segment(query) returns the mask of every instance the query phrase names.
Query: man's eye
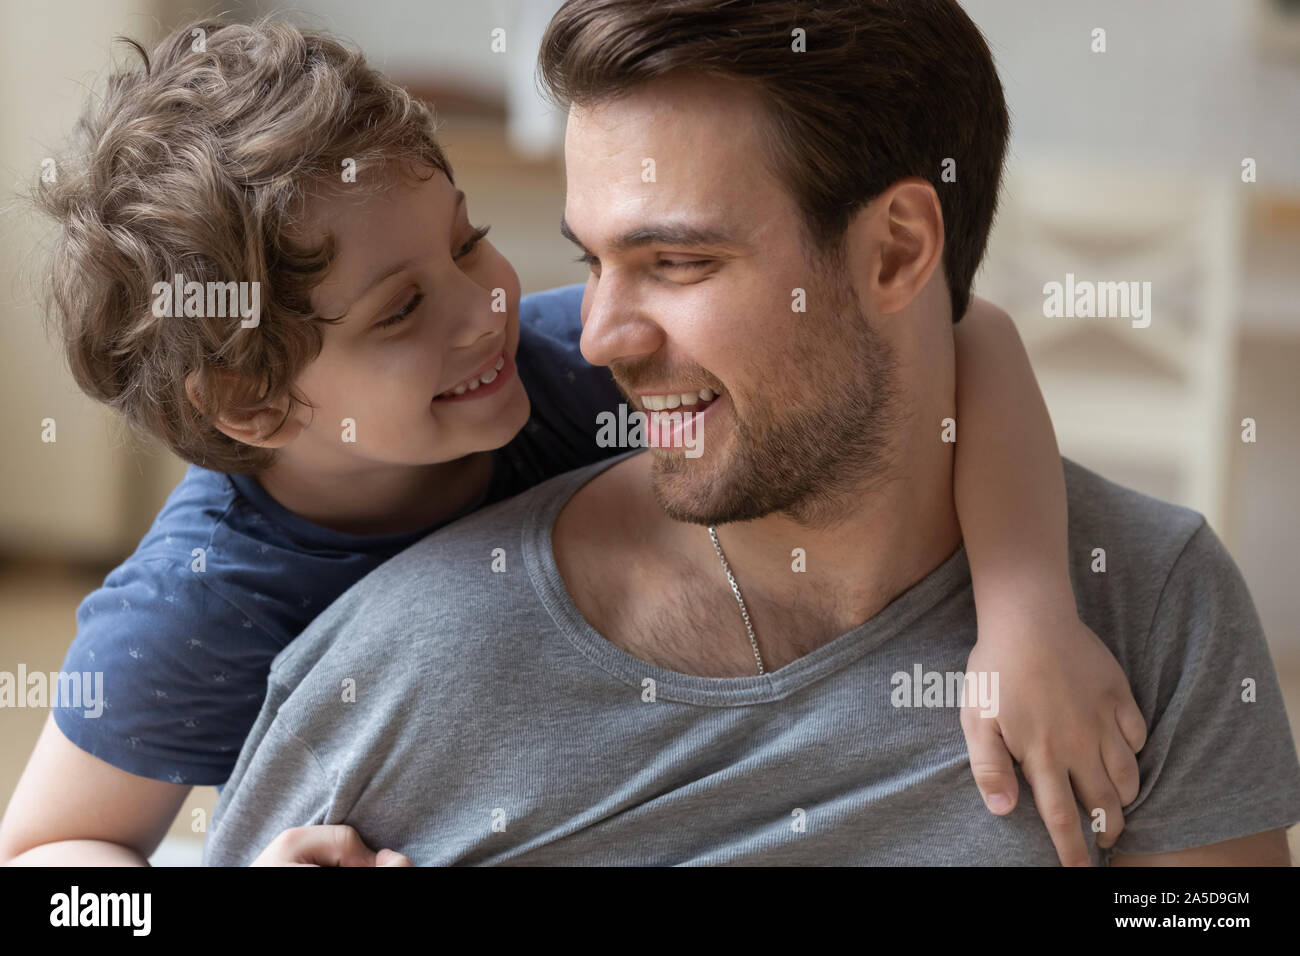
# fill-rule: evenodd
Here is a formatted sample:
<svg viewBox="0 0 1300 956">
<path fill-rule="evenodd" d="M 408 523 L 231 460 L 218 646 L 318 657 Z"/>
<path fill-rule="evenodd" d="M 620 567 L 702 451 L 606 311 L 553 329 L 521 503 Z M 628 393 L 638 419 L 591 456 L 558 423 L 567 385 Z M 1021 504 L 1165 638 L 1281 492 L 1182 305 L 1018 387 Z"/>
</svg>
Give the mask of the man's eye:
<svg viewBox="0 0 1300 956">
<path fill-rule="evenodd" d="M 665 260 L 661 259 L 659 262 L 659 267 L 668 268 L 695 269 L 705 267 L 711 264 L 714 261 L 709 259 L 691 260 Z"/>
<path fill-rule="evenodd" d="M 574 258 L 574 262 L 582 263 L 593 267 L 599 264 L 598 258 L 589 253 L 585 253 Z"/>
<path fill-rule="evenodd" d="M 410 315 L 423 299 L 424 297 L 422 293 L 416 293 L 401 310 L 393 315 L 375 324 L 377 328 L 386 328 L 394 326 L 404 321 L 406 317 Z"/>
<path fill-rule="evenodd" d="M 453 258 L 458 259 L 470 254 L 487 235 L 490 229 L 490 225 L 479 228 L 476 228 L 470 238 L 464 243 L 459 251 Z"/>
</svg>

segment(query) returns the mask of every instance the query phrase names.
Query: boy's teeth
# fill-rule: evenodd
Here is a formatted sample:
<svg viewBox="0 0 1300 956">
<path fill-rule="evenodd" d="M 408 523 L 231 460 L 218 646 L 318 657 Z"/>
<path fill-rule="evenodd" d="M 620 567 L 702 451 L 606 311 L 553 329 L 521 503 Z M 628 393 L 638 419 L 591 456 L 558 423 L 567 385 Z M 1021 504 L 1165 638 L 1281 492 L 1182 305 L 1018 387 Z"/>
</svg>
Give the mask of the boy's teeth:
<svg viewBox="0 0 1300 956">
<path fill-rule="evenodd" d="M 481 385 L 489 384 L 494 381 L 505 362 L 504 355 L 498 358 L 493 368 L 475 380 L 457 385 L 454 389 L 442 394 L 440 398 L 450 397 L 463 394 L 467 391 L 475 390 Z"/>
</svg>

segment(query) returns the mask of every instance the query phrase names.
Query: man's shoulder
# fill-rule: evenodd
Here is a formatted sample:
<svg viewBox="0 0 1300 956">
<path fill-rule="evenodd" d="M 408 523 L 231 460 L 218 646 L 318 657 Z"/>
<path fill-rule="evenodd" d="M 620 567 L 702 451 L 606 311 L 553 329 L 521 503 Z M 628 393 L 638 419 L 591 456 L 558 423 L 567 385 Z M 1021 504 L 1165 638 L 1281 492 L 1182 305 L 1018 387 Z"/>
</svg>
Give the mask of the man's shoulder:
<svg viewBox="0 0 1300 956">
<path fill-rule="evenodd" d="M 484 614 L 511 615 L 530 602 L 533 593 L 528 565 L 554 517 L 581 484 L 617 458 L 599 462 L 553 477 L 516 496 L 491 504 L 427 535 L 370 572 L 337 598 L 277 659 L 273 667 L 279 679 L 292 682 L 326 654 L 350 655 L 346 645 L 390 642 L 398 632 L 409 631 L 408 638 L 449 640 L 471 626 L 484 626 Z"/>
<path fill-rule="evenodd" d="M 1092 534 L 1103 535 L 1111 540 L 1140 547 L 1149 556 L 1173 551 L 1175 557 L 1205 522 L 1204 516 L 1192 509 L 1156 498 L 1118 484 L 1067 458 L 1063 458 L 1071 538 Z"/>
<path fill-rule="evenodd" d="M 393 558 L 374 572 L 385 571 L 389 574 L 423 570 L 432 567 L 464 566 L 459 557 L 466 552 L 495 541 L 494 547 L 509 548 L 517 554 L 522 534 L 531 527 L 542 532 L 578 489 L 597 474 L 629 456 L 628 451 L 556 475 L 514 496 L 484 507 L 433 532 Z"/>
<path fill-rule="evenodd" d="M 1159 616 L 1211 614 L 1210 604 L 1249 605 L 1249 594 L 1231 556 L 1200 513 L 1120 485 L 1068 459 L 1063 459 L 1069 511 L 1070 566 L 1080 617 L 1106 642 L 1130 676 L 1179 650 L 1170 646 L 1150 646 Z M 1198 587 L 1196 581 L 1209 577 L 1217 582 L 1216 588 Z"/>
<path fill-rule="evenodd" d="M 1203 517 L 1195 510 L 1156 498 L 1118 484 L 1070 460 L 1063 459 L 1068 508 L 1068 526 L 1071 570 L 1081 607 L 1088 595 L 1110 604 L 1125 604 L 1130 613 L 1152 611 L 1174 566 L 1193 542 L 1205 547 L 1217 542 Z"/>
<path fill-rule="evenodd" d="M 1124 808 L 1125 828 L 1114 850 L 1123 855 L 1170 853 L 1290 826 L 1300 818 L 1300 771 L 1279 684 L 1260 621 L 1245 580 L 1226 547 L 1200 513 L 1131 491 L 1067 460 L 1065 471 L 1070 512 L 1071 571 L 1080 617 L 1112 651 L 1128 677 L 1149 733 L 1138 758 L 1141 787 L 1137 799 Z"/>
</svg>

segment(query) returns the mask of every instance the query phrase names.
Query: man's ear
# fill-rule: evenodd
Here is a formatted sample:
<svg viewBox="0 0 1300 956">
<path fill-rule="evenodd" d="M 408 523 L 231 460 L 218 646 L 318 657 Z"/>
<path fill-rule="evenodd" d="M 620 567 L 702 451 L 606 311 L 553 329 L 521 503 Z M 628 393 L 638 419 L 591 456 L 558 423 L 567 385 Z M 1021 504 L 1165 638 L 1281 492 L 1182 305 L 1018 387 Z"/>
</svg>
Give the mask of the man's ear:
<svg viewBox="0 0 1300 956">
<path fill-rule="evenodd" d="M 849 226 L 848 245 L 850 255 L 863 256 L 867 265 L 866 290 L 876 312 L 883 315 L 899 312 L 915 300 L 941 264 L 945 235 L 941 204 L 932 184 L 920 177 L 909 177 L 892 185 L 859 211 Z"/>
<path fill-rule="evenodd" d="M 288 414 L 293 401 L 287 394 L 278 399 L 259 403 L 252 407 L 232 407 L 226 398 L 236 393 L 236 376 L 224 370 L 213 370 L 210 374 L 217 395 L 206 395 L 199 387 L 196 372 L 187 373 L 185 383 L 186 393 L 191 403 L 222 433 L 235 440 L 248 445 L 266 448 L 281 448 L 290 443 L 304 428 L 296 416 Z"/>
</svg>

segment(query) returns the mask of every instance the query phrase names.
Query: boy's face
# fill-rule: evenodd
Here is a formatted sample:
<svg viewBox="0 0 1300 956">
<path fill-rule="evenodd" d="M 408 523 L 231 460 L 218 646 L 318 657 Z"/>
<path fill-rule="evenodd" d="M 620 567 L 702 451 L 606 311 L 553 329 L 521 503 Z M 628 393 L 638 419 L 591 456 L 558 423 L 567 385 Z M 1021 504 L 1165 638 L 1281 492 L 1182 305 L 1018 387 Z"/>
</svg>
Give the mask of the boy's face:
<svg viewBox="0 0 1300 956">
<path fill-rule="evenodd" d="M 390 190 L 366 196 L 317 199 L 309 207 L 303 231 L 314 239 L 330 232 L 335 240 L 336 257 L 324 281 L 310 295 L 315 314 L 325 318 L 346 317 L 334 325 L 325 324 L 322 352 L 295 380 L 295 390 L 316 408 L 298 405 L 293 415 L 303 427 L 283 451 L 319 467 L 355 468 L 358 464 L 419 465 L 448 461 L 506 444 L 526 424 L 531 408 L 513 361 L 518 342 L 519 280 L 511 264 L 485 239 L 479 238 L 468 216 L 467 201 L 440 170 L 425 182 L 397 176 Z M 481 384 L 481 373 L 488 372 L 505 359 L 491 384 Z M 443 397 L 470 380 L 480 383 L 458 396 Z M 349 433 L 343 420 L 356 423 Z"/>
</svg>

